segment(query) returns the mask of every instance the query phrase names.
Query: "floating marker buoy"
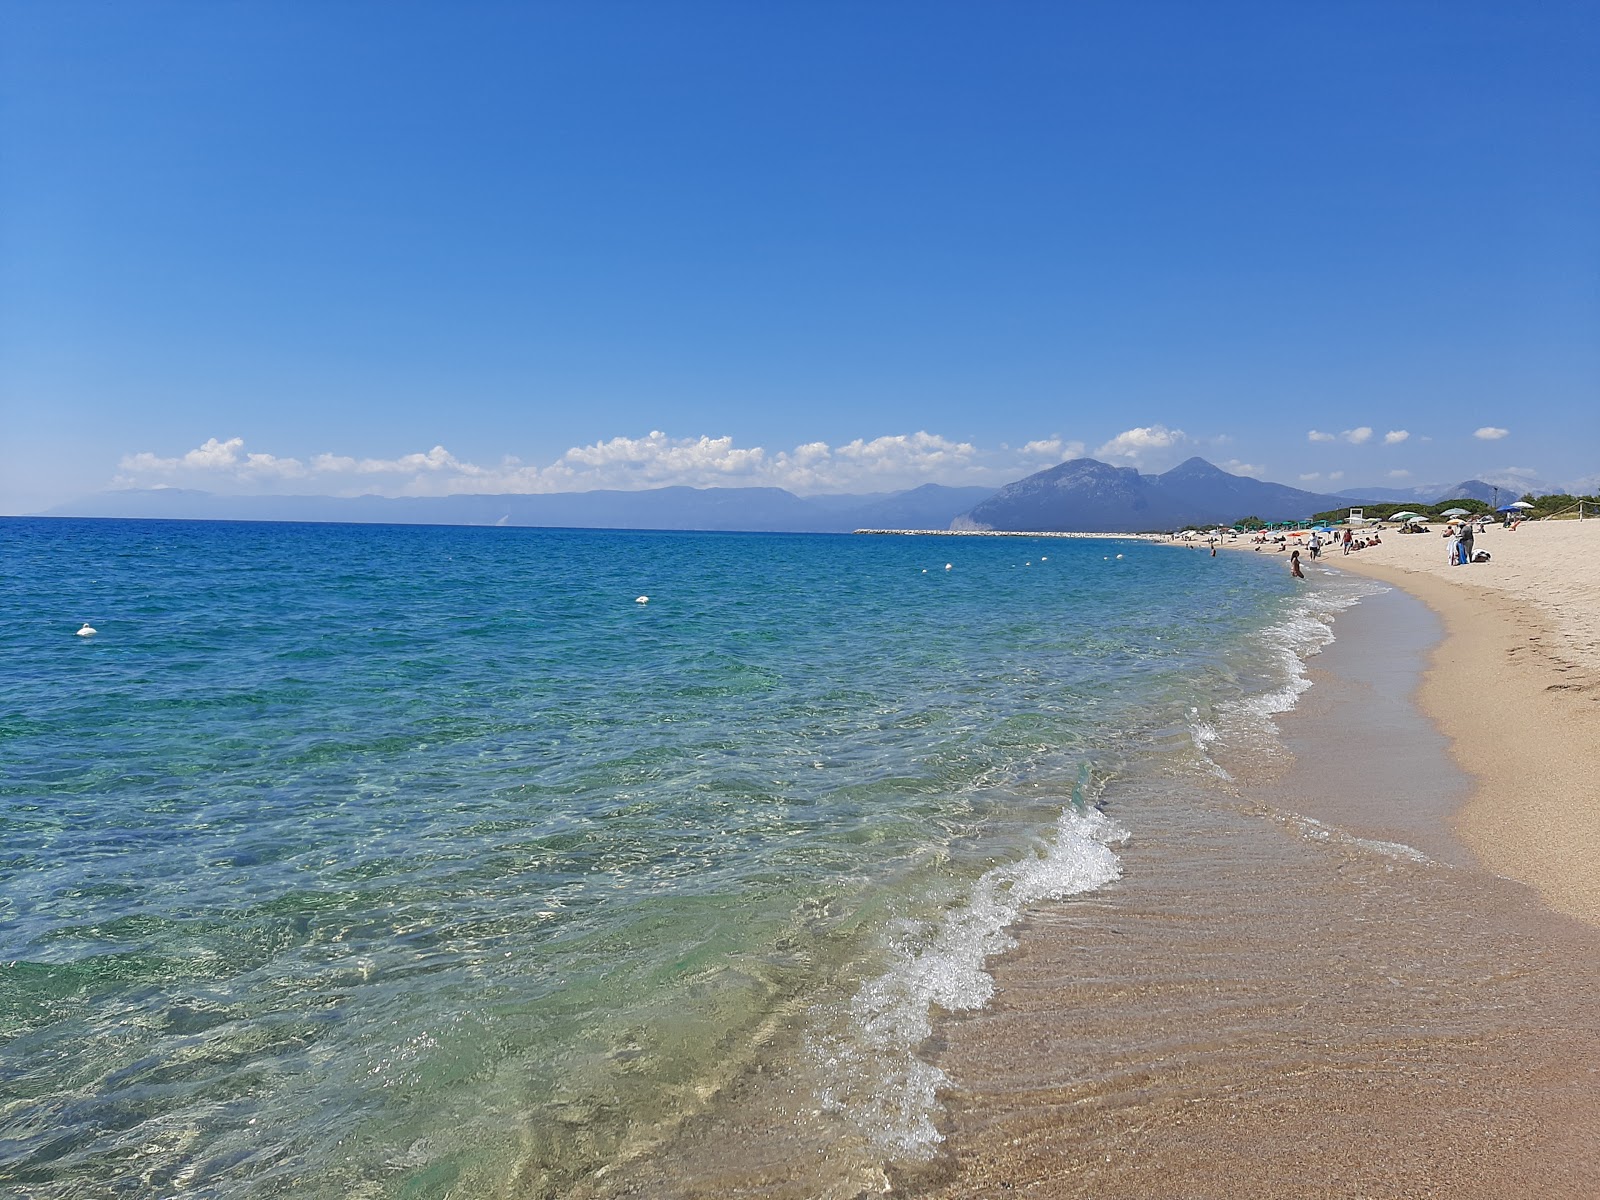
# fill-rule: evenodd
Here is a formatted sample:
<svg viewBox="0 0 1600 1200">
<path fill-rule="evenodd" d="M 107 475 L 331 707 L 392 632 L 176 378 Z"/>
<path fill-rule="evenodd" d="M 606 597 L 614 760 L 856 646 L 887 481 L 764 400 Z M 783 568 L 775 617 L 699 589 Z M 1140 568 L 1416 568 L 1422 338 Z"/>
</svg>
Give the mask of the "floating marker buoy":
<svg viewBox="0 0 1600 1200">
<path fill-rule="evenodd" d="M 93 636 L 98 632 L 89 623 L 85 622 L 80 629 L 76 632 L 76 636 L 85 637 Z"/>
<path fill-rule="evenodd" d="M 928 574 L 927 569 L 923 568 L 921 573 L 926 574 L 927 572 Z"/>
<path fill-rule="evenodd" d="M 1051 557 L 1047 554 L 1042 554 L 1038 556 L 1040 562 L 1049 562 Z"/>
<path fill-rule="evenodd" d="M 1115 556 L 1117 560 L 1119 560 L 1123 559 L 1124 555 L 1119 553 Z"/>
<path fill-rule="evenodd" d="M 646 595 L 637 596 L 635 603 L 642 605 L 647 604 L 650 598 Z"/>
<path fill-rule="evenodd" d="M 946 562 L 944 569 L 948 571 L 953 569 L 952 564 Z"/>
</svg>

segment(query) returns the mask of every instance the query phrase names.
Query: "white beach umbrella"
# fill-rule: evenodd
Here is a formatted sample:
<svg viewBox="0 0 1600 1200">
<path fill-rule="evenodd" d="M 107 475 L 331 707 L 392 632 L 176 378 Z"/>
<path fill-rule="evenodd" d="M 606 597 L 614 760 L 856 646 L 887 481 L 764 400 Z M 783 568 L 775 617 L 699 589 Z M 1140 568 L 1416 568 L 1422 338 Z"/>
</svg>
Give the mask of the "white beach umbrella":
<svg viewBox="0 0 1600 1200">
<path fill-rule="evenodd" d="M 1506 506 L 1513 509 L 1524 510 L 1535 508 L 1534 504 L 1523 501 L 1518 501 Z"/>
<path fill-rule="evenodd" d="M 1447 517 L 1459 517 L 1469 515 L 1469 510 L 1458 508 L 1453 508 L 1445 511 L 1440 515 Z"/>
</svg>

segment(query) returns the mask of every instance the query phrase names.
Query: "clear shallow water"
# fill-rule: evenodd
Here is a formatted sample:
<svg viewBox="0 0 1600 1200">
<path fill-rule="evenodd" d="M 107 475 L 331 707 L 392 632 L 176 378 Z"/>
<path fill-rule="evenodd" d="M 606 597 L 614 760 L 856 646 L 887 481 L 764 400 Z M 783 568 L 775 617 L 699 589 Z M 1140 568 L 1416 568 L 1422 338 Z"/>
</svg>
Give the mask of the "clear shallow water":
<svg viewBox="0 0 1600 1200">
<path fill-rule="evenodd" d="M 1108 541 L 735 535 L 259 524 L 9 520 L 0 522 L 0 1075 L 0 1179 L 38 1196 L 538 1194 L 613 1161 L 663 1123 L 714 1098 L 720 1080 L 768 1052 L 775 1026 L 804 1028 L 820 1111 L 859 1128 L 886 1159 L 926 1152 L 937 1078 L 916 1056 L 931 1010 L 983 1003 L 983 957 L 1004 945 L 1003 926 L 1027 899 L 1091 888 L 1114 876 L 1122 829 L 1084 801 L 1144 754 L 1197 755 L 1211 737 L 1293 703 L 1301 655 L 1324 639 L 1339 584 L 1295 592 L 1280 561 Z"/>
</svg>

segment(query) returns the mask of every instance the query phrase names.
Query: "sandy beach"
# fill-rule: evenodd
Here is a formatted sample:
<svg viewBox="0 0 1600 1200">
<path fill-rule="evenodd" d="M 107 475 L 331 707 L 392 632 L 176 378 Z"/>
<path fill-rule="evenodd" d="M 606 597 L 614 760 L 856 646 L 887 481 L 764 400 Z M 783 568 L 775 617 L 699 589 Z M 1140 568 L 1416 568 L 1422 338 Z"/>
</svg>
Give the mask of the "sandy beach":
<svg viewBox="0 0 1600 1200">
<path fill-rule="evenodd" d="M 1417 700 L 1450 739 L 1454 758 L 1475 782 L 1455 827 L 1489 869 L 1536 887 L 1552 907 L 1600 925 L 1600 702 L 1600 521 L 1529 522 L 1512 531 L 1493 525 L 1475 539 L 1475 551 L 1489 551 L 1490 562 L 1454 567 L 1447 563 L 1447 541 L 1437 533 L 1384 537 L 1381 545 L 1347 555 L 1328 550 L 1312 569 L 1350 570 L 1400 586 L 1427 603 L 1444 621 L 1446 635 L 1431 659 Z M 1519 816 L 1514 822 L 1504 819 L 1509 805 Z"/>
<path fill-rule="evenodd" d="M 912 1187 L 938 1197 L 1474 1197 L 1536 1196 L 1575 1200 L 1600 1194 L 1599 1024 L 1592 991 L 1600 950 L 1600 641 L 1600 521 L 1491 529 L 1476 540 L 1491 562 L 1451 568 L 1439 535 L 1385 536 L 1382 546 L 1307 563 L 1308 587 L 1324 572 L 1349 570 L 1396 586 L 1339 617 L 1336 642 L 1312 664 L 1314 687 L 1280 723 L 1295 764 L 1276 776 L 1221 785 L 1209 836 L 1167 843 L 1159 787 L 1140 800 L 1141 837 L 1126 850 L 1126 878 L 1095 896 L 1035 908 L 1019 931 L 1019 949 L 992 964 L 1000 990 L 986 1012 L 948 1022 L 936 1054 L 952 1081 L 946 1152 L 936 1176 Z"/>
<path fill-rule="evenodd" d="M 1311 688 L 1277 720 L 1282 752 L 1214 751 L 1219 773 L 1197 775 L 1175 763 L 1163 774 L 1120 777 L 1107 811 L 1131 827 L 1121 878 L 1089 894 L 1031 906 L 1014 928 L 1016 948 L 989 961 L 997 992 L 982 1010 L 944 1015 L 921 1055 L 945 1074 L 935 1160 L 840 1175 L 801 1089 L 780 1070 L 741 1078 L 717 1112 L 692 1122 L 608 1196 L 852 1196 L 886 1193 L 953 1200 L 1022 1196 L 1044 1199 L 1271 1200 L 1411 1198 L 1585 1200 L 1600 1194 L 1600 1013 L 1592 993 L 1600 956 L 1600 827 L 1594 808 L 1600 740 L 1600 522 L 1492 528 L 1477 541 L 1490 563 L 1450 568 L 1440 536 L 1387 534 L 1381 546 L 1306 562 L 1306 588 L 1333 587 L 1341 571 L 1390 584 L 1335 617 L 1335 640 L 1307 663 Z M 1210 555 L 1180 554 L 1182 569 L 1206 571 Z"/>
</svg>

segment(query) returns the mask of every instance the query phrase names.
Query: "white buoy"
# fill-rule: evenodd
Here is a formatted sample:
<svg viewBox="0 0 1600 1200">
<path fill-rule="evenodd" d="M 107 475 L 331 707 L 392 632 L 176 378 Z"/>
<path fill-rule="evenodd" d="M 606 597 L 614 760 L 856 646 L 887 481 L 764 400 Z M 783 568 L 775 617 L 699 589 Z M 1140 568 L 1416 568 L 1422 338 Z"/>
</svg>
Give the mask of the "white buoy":
<svg viewBox="0 0 1600 1200">
<path fill-rule="evenodd" d="M 649 597 L 645 595 L 637 596 L 635 603 L 642 605 L 649 603 Z"/>
<path fill-rule="evenodd" d="M 948 571 L 953 569 L 953 565 L 950 563 L 946 563 L 944 569 Z"/>
<path fill-rule="evenodd" d="M 1123 559 L 1124 555 L 1119 553 L 1115 556 L 1117 560 L 1119 560 Z"/>
<path fill-rule="evenodd" d="M 1041 556 L 1041 562 L 1047 562 L 1049 557 L 1045 556 Z"/>
<path fill-rule="evenodd" d="M 925 574 L 928 573 L 926 569 L 922 569 L 921 573 Z"/>
<path fill-rule="evenodd" d="M 80 629 L 76 632 L 76 636 L 85 637 L 93 636 L 98 632 L 89 623 L 85 622 Z"/>
</svg>

